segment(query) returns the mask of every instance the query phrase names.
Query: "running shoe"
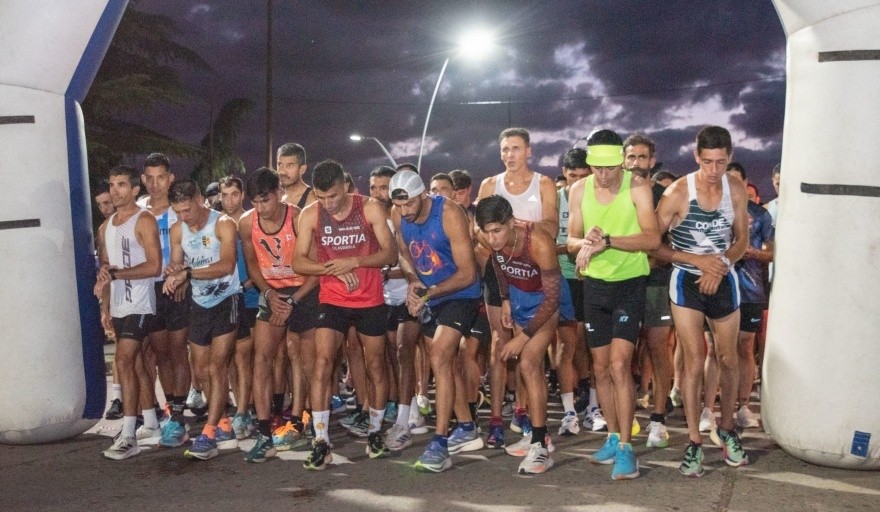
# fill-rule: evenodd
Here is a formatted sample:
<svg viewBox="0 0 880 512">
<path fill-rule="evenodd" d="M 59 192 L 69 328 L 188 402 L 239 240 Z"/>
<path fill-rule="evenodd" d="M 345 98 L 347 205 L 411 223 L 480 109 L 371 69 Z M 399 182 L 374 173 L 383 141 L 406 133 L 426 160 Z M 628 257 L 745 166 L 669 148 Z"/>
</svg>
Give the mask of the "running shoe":
<svg viewBox="0 0 880 512">
<path fill-rule="evenodd" d="M 683 398 L 680 389 L 673 387 L 669 394 L 669 400 L 673 407 L 683 407 Z"/>
<path fill-rule="evenodd" d="M 144 425 L 137 428 L 135 437 L 138 441 L 150 439 L 155 438 L 159 438 L 162 434 L 162 430 L 159 428 L 149 428 Z"/>
<path fill-rule="evenodd" d="M 715 416 L 711 409 L 707 407 L 704 407 L 701 412 L 699 424 L 699 432 L 708 432 L 712 431 L 716 427 L 716 423 Z"/>
<path fill-rule="evenodd" d="M 679 471 L 684 475 L 689 477 L 696 478 L 703 476 L 705 472 L 702 465 L 704 455 L 701 445 L 690 442 L 685 451 L 684 459 L 679 468 Z"/>
<path fill-rule="evenodd" d="M 257 432 L 254 445 L 250 451 L 246 455 L 244 459 L 246 462 L 257 463 L 261 463 L 276 455 L 276 450 L 272 442 L 272 438 L 264 436 L 261 433 Z"/>
<path fill-rule="evenodd" d="M 584 419 L 583 426 L 593 432 L 607 431 L 607 423 L 599 407 L 592 407 L 586 414 Z"/>
<path fill-rule="evenodd" d="M 629 443 L 623 443 L 618 449 L 611 475 L 612 479 L 617 480 L 634 479 L 640 476 L 637 457 L 632 450 L 632 445 Z"/>
<path fill-rule="evenodd" d="M 429 416 L 433 413 L 432 407 L 430 401 L 427 396 L 423 395 L 417 395 L 417 404 L 419 412 L 424 416 Z"/>
<path fill-rule="evenodd" d="M 181 446 L 189 440 L 186 426 L 181 422 L 172 419 L 163 427 L 159 444 L 165 447 L 177 447 Z"/>
<path fill-rule="evenodd" d="M 631 437 L 634 437 L 638 435 L 641 431 L 641 427 L 637 419 L 634 416 L 631 428 Z"/>
<path fill-rule="evenodd" d="M 741 440 L 735 431 L 727 431 L 718 427 L 717 434 L 723 444 L 722 448 L 725 462 L 730 466 L 737 467 L 743 465 L 748 465 L 749 459 L 742 447 Z"/>
<path fill-rule="evenodd" d="M 575 412 L 578 414 L 582 414 L 586 412 L 589 407 L 589 391 L 585 392 L 581 392 L 578 396 L 578 398 L 575 404 Z"/>
<path fill-rule="evenodd" d="M 575 411 L 569 411 L 564 415 L 559 428 L 558 435 L 563 436 L 573 436 L 578 434 L 580 430 L 579 420 Z"/>
<path fill-rule="evenodd" d="M 384 421 L 388 423 L 393 423 L 396 421 L 398 409 L 398 404 L 395 402 L 390 402 L 390 401 L 386 403 Z"/>
<path fill-rule="evenodd" d="M 296 427 L 293 423 L 288 421 L 287 423 L 274 431 L 272 437 L 272 443 L 277 451 L 299 450 L 308 449 L 309 443 L 308 439 Z"/>
<path fill-rule="evenodd" d="M 389 450 L 394 451 L 400 451 L 412 444 L 412 435 L 408 427 L 395 423 L 386 433 L 385 443 Z"/>
<path fill-rule="evenodd" d="M 186 407 L 197 417 L 204 416 L 207 412 L 207 405 L 200 391 L 198 391 L 191 387 L 186 402 Z"/>
<path fill-rule="evenodd" d="M 334 395 L 331 399 L 330 409 L 332 414 L 336 414 L 344 412 L 347 410 L 346 402 L 338 395 Z"/>
<path fill-rule="evenodd" d="M 205 434 L 201 434 L 192 441 L 191 447 L 184 452 L 184 457 L 191 459 L 208 460 L 217 456 L 218 454 L 218 450 L 216 440 L 210 438 Z"/>
<path fill-rule="evenodd" d="M 644 393 L 646 394 L 640 396 L 636 401 L 637 405 L 643 409 L 648 409 L 650 406 L 650 394 L 648 393 Z"/>
<path fill-rule="evenodd" d="M 606 441 L 602 447 L 590 457 L 591 462 L 599 464 L 614 464 L 620 440 L 618 433 L 613 433 L 608 435 Z"/>
<path fill-rule="evenodd" d="M 502 424 L 497 424 L 495 425 L 490 425 L 488 435 L 486 440 L 486 444 L 491 448 L 505 448 L 504 437 L 504 428 Z"/>
<path fill-rule="evenodd" d="M 502 418 L 511 418 L 514 414 L 515 406 L 514 408 L 515 397 L 514 393 L 507 391 L 504 396 L 502 411 Z"/>
<path fill-rule="evenodd" d="M 320 471 L 326 469 L 328 464 L 332 463 L 332 456 L 329 445 L 326 441 L 321 440 L 313 442 L 312 450 L 311 452 L 303 463 L 303 467 L 309 470 Z"/>
<path fill-rule="evenodd" d="M 368 411 L 361 411 L 361 414 L 357 417 L 355 422 L 348 428 L 349 432 L 356 437 L 365 438 L 368 436 L 370 425 L 370 417 Z"/>
<path fill-rule="evenodd" d="M 411 410 L 411 413 L 409 419 L 409 429 L 411 434 L 416 435 L 424 434 L 428 432 L 428 428 L 426 424 L 425 418 L 416 410 L 415 411 Z"/>
<path fill-rule="evenodd" d="M 384 456 L 388 450 L 388 448 L 385 444 L 383 434 L 379 431 L 369 433 L 366 449 L 366 454 L 373 459 Z"/>
<path fill-rule="evenodd" d="M 524 459 L 520 464 L 518 470 L 518 474 L 542 474 L 554 466 L 554 460 L 550 457 L 548 449 L 541 446 L 541 444 L 536 442 L 530 445 L 527 453 Z"/>
<path fill-rule="evenodd" d="M 532 429 L 532 425 L 529 417 L 527 413 L 523 411 L 524 412 L 519 413 L 515 413 L 510 425 L 511 430 L 517 433 L 521 433 L 525 435 L 530 433 Z"/>
<path fill-rule="evenodd" d="M 476 428 L 466 432 L 459 424 L 447 438 L 447 450 L 449 455 L 470 451 L 478 450 L 484 448 L 484 443 Z"/>
<path fill-rule="evenodd" d="M 217 427 L 215 440 L 218 450 L 230 450 L 238 448 L 238 440 L 235 433 L 232 429 L 226 430 L 219 426 Z"/>
<path fill-rule="evenodd" d="M 669 435 L 667 431 L 666 426 L 658 421 L 651 421 L 649 425 L 648 438 L 647 436 L 646 447 L 651 448 L 666 448 L 669 444 Z"/>
<path fill-rule="evenodd" d="M 105 414 L 105 419 L 109 420 L 113 420 L 122 419 L 123 415 L 122 403 L 120 399 L 113 399 L 110 405 Z"/>
<path fill-rule="evenodd" d="M 432 440 L 414 465 L 414 469 L 418 471 L 425 471 L 438 473 L 444 471 L 452 466 L 452 462 L 446 447 L 436 440 Z"/>
<path fill-rule="evenodd" d="M 361 414 L 363 414 L 363 410 L 352 410 L 351 412 L 339 420 L 339 424 L 343 427 L 347 429 L 351 427 L 358 419 Z"/>
<path fill-rule="evenodd" d="M 757 415 L 749 409 L 747 405 L 742 405 L 737 411 L 735 417 L 736 426 L 742 429 L 749 428 L 755 428 L 759 427 L 759 421 Z"/>
<path fill-rule="evenodd" d="M 532 444 L 532 433 L 523 436 L 517 443 L 515 443 L 504 448 L 508 455 L 518 457 L 523 457 L 527 455 L 529 449 Z M 551 436 L 547 433 L 544 438 L 546 448 L 550 454 L 555 451 L 555 446 L 553 445 Z"/>
<path fill-rule="evenodd" d="M 236 438 L 240 440 L 245 439 L 251 436 L 255 430 L 255 427 L 253 419 L 250 412 L 241 413 L 237 413 L 233 418 L 232 423 L 233 432 L 235 433 Z"/>
<path fill-rule="evenodd" d="M 138 454 L 139 450 L 136 437 L 130 436 L 122 436 L 121 433 L 116 436 L 113 443 L 110 448 L 102 452 L 103 456 L 109 459 L 116 460 L 121 460 L 129 458 Z"/>
</svg>

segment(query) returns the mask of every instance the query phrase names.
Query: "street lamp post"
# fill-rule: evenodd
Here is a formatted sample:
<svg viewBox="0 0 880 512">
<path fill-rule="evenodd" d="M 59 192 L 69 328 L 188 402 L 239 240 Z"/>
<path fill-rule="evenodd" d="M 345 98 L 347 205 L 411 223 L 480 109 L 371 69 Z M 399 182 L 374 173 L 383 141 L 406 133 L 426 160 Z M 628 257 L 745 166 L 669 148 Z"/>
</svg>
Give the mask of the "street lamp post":
<svg viewBox="0 0 880 512">
<path fill-rule="evenodd" d="M 487 52 L 491 49 L 493 36 L 489 33 L 484 31 L 473 31 L 464 35 L 459 44 L 458 53 L 469 57 L 478 58 Z M 417 168 L 421 173 L 421 162 L 423 154 L 428 125 L 435 100 L 443 77 L 451 57 L 447 57 L 442 66 L 432 96 L 428 109 L 422 135 L 417 164 Z"/>
<path fill-rule="evenodd" d="M 350 135 L 350 139 L 354 141 L 359 142 L 365 139 L 372 140 L 376 142 L 387 157 L 395 168 L 397 164 L 393 157 L 387 149 L 378 138 L 372 137 L 366 137 L 356 134 Z"/>
</svg>

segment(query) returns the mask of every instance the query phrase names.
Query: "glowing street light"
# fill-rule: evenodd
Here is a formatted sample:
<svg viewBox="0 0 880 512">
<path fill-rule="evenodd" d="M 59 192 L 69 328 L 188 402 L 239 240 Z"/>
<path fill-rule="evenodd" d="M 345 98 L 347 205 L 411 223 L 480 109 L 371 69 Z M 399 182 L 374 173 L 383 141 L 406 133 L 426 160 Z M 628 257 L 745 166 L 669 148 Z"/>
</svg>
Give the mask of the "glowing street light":
<svg viewBox="0 0 880 512">
<path fill-rule="evenodd" d="M 359 142 L 365 139 L 373 140 L 379 145 L 381 149 L 391 162 L 394 167 L 398 166 L 396 162 L 390 153 L 387 149 L 378 138 L 372 137 L 366 137 L 356 134 L 351 134 L 350 139 L 356 142 Z"/>
<path fill-rule="evenodd" d="M 464 34 L 459 41 L 458 49 L 456 53 L 461 56 L 471 59 L 478 59 L 490 52 L 493 46 L 494 34 L 485 30 L 474 30 Z M 430 101 L 422 136 L 419 153 L 417 167 L 421 173 L 421 163 L 425 142 L 428 125 L 435 100 L 446 68 L 449 63 L 451 57 L 447 57 L 442 66 Z"/>
</svg>

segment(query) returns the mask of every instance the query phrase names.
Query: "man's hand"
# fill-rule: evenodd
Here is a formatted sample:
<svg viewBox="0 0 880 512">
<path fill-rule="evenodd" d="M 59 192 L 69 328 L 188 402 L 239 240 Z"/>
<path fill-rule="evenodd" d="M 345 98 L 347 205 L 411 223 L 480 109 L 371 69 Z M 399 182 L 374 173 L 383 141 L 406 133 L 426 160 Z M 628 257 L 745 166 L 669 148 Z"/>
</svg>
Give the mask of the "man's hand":
<svg viewBox="0 0 880 512">
<path fill-rule="evenodd" d="M 509 329 L 513 329 L 513 324 L 511 306 L 509 299 L 503 299 L 501 307 L 501 319 L 502 327 Z"/>
<path fill-rule="evenodd" d="M 348 292 L 350 293 L 357 289 L 359 285 L 359 279 L 353 272 L 349 272 L 334 276 L 345 283 Z"/>
<path fill-rule="evenodd" d="M 414 317 L 418 317 L 419 313 L 425 305 L 425 302 L 421 298 L 427 293 L 427 289 L 419 283 L 409 283 L 406 303 L 409 314 Z"/>
<path fill-rule="evenodd" d="M 520 332 L 504 345 L 504 346 L 501 350 L 501 359 L 503 360 L 514 359 L 518 357 L 526 343 L 528 342 L 529 338 L 524 333 Z"/>
<path fill-rule="evenodd" d="M 353 270 L 359 266 L 356 258 L 352 257 L 348 258 L 339 258 L 323 263 L 327 274 L 339 277 L 344 274 L 352 273 Z"/>
<path fill-rule="evenodd" d="M 98 271 L 96 281 L 93 292 L 96 297 L 100 299 L 103 297 L 103 293 L 106 286 L 109 285 L 112 280 L 110 276 L 109 269 L 110 267 L 106 265 L 102 265 Z"/>
<path fill-rule="evenodd" d="M 717 255 L 699 255 L 694 265 L 701 271 L 702 275 L 712 275 L 720 278 L 726 275 L 730 269 L 726 263 Z"/>
</svg>

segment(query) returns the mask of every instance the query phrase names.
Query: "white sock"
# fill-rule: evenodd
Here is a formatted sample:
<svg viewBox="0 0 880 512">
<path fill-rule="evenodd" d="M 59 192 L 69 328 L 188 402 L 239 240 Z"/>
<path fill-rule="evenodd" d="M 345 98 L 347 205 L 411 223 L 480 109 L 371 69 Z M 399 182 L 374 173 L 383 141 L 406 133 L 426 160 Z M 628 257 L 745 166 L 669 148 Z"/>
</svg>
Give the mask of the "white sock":
<svg viewBox="0 0 880 512">
<path fill-rule="evenodd" d="M 418 408 L 417 395 L 413 395 L 413 397 L 411 400 L 410 405 L 411 409 L 415 409 L 418 410 Z"/>
<path fill-rule="evenodd" d="M 370 426 L 367 433 L 372 433 L 377 432 L 381 430 L 381 426 L 385 413 L 385 408 L 377 409 L 369 408 L 370 418 Z"/>
<path fill-rule="evenodd" d="M 124 416 L 123 418 L 122 437 L 135 437 L 136 433 L 136 426 L 137 416 Z"/>
<path fill-rule="evenodd" d="M 121 385 L 116 383 L 112 384 L 113 398 L 121 401 Z"/>
<path fill-rule="evenodd" d="M 575 411 L 574 404 L 574 392 L 561 393 L 561 398 L 562 404 L 566 413 Z"/>
<path fill-rule="evenodd" d="M 150 408 L 142 411 L 144 419 L 144 427 L 151 429 L 155 429 L 159 428 L 159 425 L 156 412 L 154 408 Z"/>
<path fill-rule="evenodd" d="M 329 442 L 329 424 L 330 410 L 324 411 L 313 411 L 313 424 L 315 431 L 315 436 L 316 440 L 321 440 Z"/>
<path fill-rule="evenodd" d="M 408 427 L 409 419 L 410 412 L 411 408 L 409 405 L 399 405 L 398 412 L 396 420 L 396 424 L 404 427 Z"/>
<path fill-rule="evenodd" d="M 595 388 L 591 387 L 590 389 L 589 400 L 589 405 L 591 408 L 598 407 L 599 405 L 597 399 L 596 391 Z"/>
</svg>

